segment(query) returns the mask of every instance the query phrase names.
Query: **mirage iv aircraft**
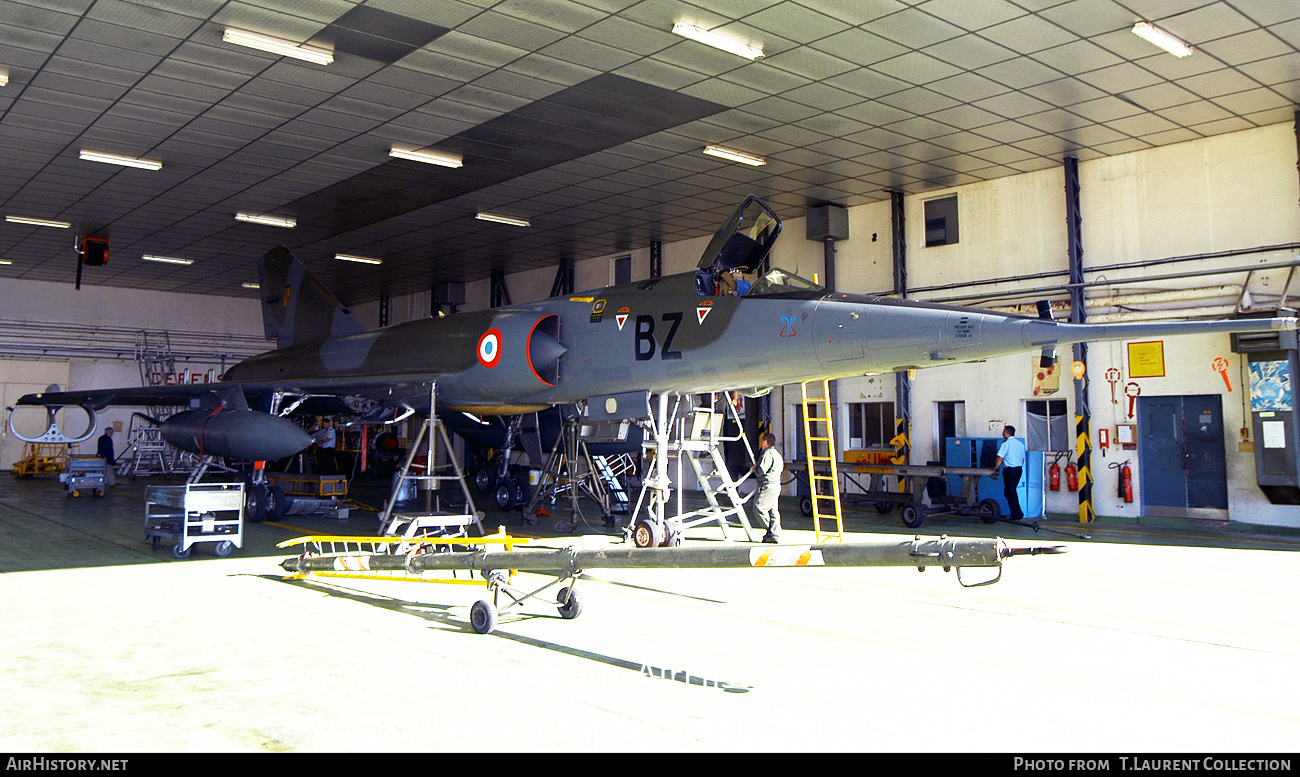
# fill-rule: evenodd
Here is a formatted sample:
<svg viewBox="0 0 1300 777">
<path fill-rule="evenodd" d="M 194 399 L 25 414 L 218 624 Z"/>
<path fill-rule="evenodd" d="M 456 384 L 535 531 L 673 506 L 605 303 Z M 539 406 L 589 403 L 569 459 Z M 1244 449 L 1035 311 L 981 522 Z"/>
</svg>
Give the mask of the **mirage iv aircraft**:
<svg viewBox="0 0 1300 777">
<path fill-rule="evenodd" d="M 297 453 L 310 445 L 309 435 L 286 417 L 305 401 L 326 399 L 367 423 L 384 423 L 430 408 L 493 415 L 521 414 L 563 404 L 586 403 L 589 413 L 615 417 L 646 417 L 651 397 L 739 390 L 752 395 L 781 384 L 916 369 L 1052 348 L 1076 342 L 1297 328 L 1296 318 L 1072 325 L 1051 320 L 891 298 L 832 292 L 767 263 L 782 226 L 775 212 L 750 195 L 712 238 L 696 271 L 622 284 L 535 302 L 417 320 L 367 331 L 283 247 L 270 251 L 259 264 L 265 329 L 280 347 L 232 366 L 217 384 L 50 391 L 21 397 L 18 406 L 46 406 L 46 434 L 19 438 L 47 442 L 69 441 L 53 424 L 57 407 L 80 406 L 91 416 L 85 440 L 97 429 L 93 411 L 112 405 L 189 407 L 161 422 L 163 437 L 182 450 L 248 460 L 274 460 Z"/>
</svg>

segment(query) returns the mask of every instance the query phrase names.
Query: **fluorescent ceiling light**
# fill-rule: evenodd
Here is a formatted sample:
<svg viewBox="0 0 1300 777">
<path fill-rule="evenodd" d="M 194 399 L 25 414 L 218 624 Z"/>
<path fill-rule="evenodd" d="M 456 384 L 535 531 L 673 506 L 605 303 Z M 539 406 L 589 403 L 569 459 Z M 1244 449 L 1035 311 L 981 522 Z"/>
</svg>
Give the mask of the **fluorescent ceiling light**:
<svg viewBox="0 0 1300 777">
<path fill-rule="evenodd" d="M 12 261 L 8 260 L 0 260 L 0 265 L 12 265 Z"/>
<path fill-rule="evenodd" d="M 142 255 L 142 260 L 154 262 L 183 265 L 189 265 L 194 264 L 192 260 L 187 259 L 150 255 Z"/>
<path fill-rule="evenodd" d="M 764 53 L 761 47 L 757 47 L 699 27 L 685 22 L 676 22 L 671 32 L 748 59 L 753 60 L 763 57 Z"/>
<path fill-rule="evenodd" d="M 332 52 L 254 33 L 230 28 L 226 28 L 223 35 L 223 41 L 318 64 L 325 65 L 331 64 L 334 58 Z"/>
<path fill-rule="evenodd" d="M 476 214 L 476 219 L 492 222 L 523 227 L 527 227 L 531 226 L 530 221 L 522 219 L 518 219 L 490 213 L 482 212 Z"/>
<path fill-rule="evenodd" d="M 731 161 L 754 166 L 760 166 L 766 164 L 765 159 L 742 152 L 718 146 L 711 145 L 706 147 L 702 153 Z"/>
<path fill-rule="evenodd" d="M 8 216 L 4 217 L 6 221 L 12 223 L 59 228 L 70 228 L 72 224 L 65 222 L 54 221 L 14 216 Z"/>
<path fill-rule="evenodd" d="M 158 170 L 163 166 L 160 161 L 136 158 L 107 153 L 89 151 L 82 148 L 79 155 L 81 160 L 113 164 L 149 170 Z"/>
<path fill-rule="evenodd" d="M 366 257 L 354 255 L 336 254 L 335 258 L 339 260 L 374 265 L 378 265 L 382 264 L 382 259 L 378 258 Z"/>
<path fill-rule="evenodd" d="M 459 168 L 463 166 L 463 157 L 459 155 L 435 151 L 405 149 L 395 146 L 389 151 L 390 156 L 400 158 L 453 168 Z"/>
<path fill-rule="evenodd" d="M 296 227 L 296 219 L 289 217 L 270 216 L 243 212 L 238 212 L 235 217 L 238 221 L 288 228 Z"/>
<path fill-rule="evenodd" d="M 1132 29 L 1133 33 L 1171 54 L 1180 58 L 1189 56 L 1193 54 L 1193 49 L 1184 42 L 1164 31 L 1146 22 L 1137 22 Z"/>
<path fill-rule="evenodd" d="M 260 289 L 260 283 L 245 282 L 241 284 L 242 288 L 249 289 Z"/>
<path fill-rule="evenodd" d="M 9 80 L 9 74 L 4 71 L 0 71 L 0 86 L 6 86 Z"/>
</svg>

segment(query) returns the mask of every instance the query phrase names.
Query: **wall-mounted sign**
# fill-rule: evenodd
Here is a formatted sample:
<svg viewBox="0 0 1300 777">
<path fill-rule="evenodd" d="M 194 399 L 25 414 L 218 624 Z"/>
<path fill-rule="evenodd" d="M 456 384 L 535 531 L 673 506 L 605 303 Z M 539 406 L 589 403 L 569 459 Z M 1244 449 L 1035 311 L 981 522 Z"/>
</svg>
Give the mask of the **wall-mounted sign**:
<svg viewBox="0 0 1300 777">
<path fill-rule="evenodd" d="M 1128 343 L 1129 378 L 1149 378 L 1165 376 L 1165 367 L 1163 351 L 1163 341 L 1144 341 Z"/>
</svg>

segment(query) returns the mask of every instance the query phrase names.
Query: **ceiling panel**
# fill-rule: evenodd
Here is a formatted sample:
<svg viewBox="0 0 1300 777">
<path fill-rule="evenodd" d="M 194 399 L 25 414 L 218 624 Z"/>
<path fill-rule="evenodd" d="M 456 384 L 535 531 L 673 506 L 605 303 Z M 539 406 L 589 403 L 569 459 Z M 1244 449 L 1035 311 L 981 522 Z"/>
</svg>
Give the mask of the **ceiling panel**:
<svg viewBox="0 0 1300 777">
<path fill-rule="evenodd" d="M 850 205 L 886 199 L 892 187 L 911 193 L 1059 166 L 1065 153 L 1089 159 L 1292 119 L 1300 92 L 1300 4 L 1268 0 L 812 0 L 507 0 L 25 0 L 0 4 L 0 67 L 10 78 L 0 92 L 0 141 L 8 151 L 0 177 L 0 212 L 76 221 L 75 232 L 111 234 L 114 263 L 86 271 L 83 283 L 247 296 L 258 255 L 281 243 L 295 251 L 334 293 L 352 303 L 427 289 L 436 281 L 481 279 L 494 269 L 513 271 L 708 234 L 744 194 L 758 193 L 788 217 L 828 200 Z M 0 276 L 71 282 L 75 269 L 68 232 L 0 223 Z M 335 62 L 324 67 L 225 44 L 221 32 L 228 25 L 294 41 L 335 47 Z M 753 62 L 672 35 L 672 23 L 686 18 L 763 44 L 768 56 Z M 1181 60 L 1158 51 L 1128 30 L 1143 17 L 1190 41 L 1197 54 Z M 391 159 L 386 152 L 396 143 L 462 153 L 466 164 L 456 170 Z M 84 162 L 76 157 L 82 147 L 162 160 L 157 173 Z M 760 169 L 733 165 L 700 155 L 713 142 L 766 156 Z M 293 216 L 299 225 L 291 230 L 235 222 L 239 209 Z M 472 217 L 482 207 L 532 219 L 529 230 L 486 224 Z M 380 269 L 337 263 L 332 253 L 350 250 L 385 257 Z M 182 269 L 142 263 L 144 252 L 183 256 L 196 262 Z"/>
</svg>

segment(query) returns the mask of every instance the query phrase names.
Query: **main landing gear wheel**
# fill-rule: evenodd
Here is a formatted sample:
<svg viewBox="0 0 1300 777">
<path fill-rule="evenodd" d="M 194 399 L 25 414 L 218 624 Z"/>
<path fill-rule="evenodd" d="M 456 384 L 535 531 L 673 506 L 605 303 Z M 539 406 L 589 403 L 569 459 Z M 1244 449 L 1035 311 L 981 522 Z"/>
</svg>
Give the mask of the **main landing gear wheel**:
<svg viewBox="0 0 1300 777">
<path fill-rule="evenodd" d="M 661 528 L 657 523 L 646 520 L 636 521 L 632 534 L 633 545 L 638 548 L 649 548 L 658 547 L 663 541 L 663 533 Z"/>
<path fill-rule="evenodd" d="M 484 495 L 493 494 L 497 479 L 495 474 L 486 464 L 478 468 L 475 472 L 473 478 L 475 486 L 479 493 Z"/>
<path fill-rule="evenodd" d="M 480 634 L 488 634 L 495 629 L 497 622 L 497 611 L 494 605 L 485 600 L 478 600 L 472 607 L 470 613 L 470 624 L 474 631 Z"/>
<path fill-rule="evenodd" d="M 978 515 L 981 521 L 987 523 L 996 523 L 1000 516 L 1000 504 L 995 500 L 990 498 L 980 502 L 978 506 Z"/>
<path fill-rule="evenodd" d="M 572 619 L 576 618 L 581 614 L 582 608 L 582 601 L 577 591 L 569 587 L 565 587 L 560 589 L 557 595 L 557 602 L 559 612 L 564 619 Z"/>
<path fill-rule="evenodd" d="M 916 506 L 910 504 L 902 507 L 900 513 L 900 517 L 904 525 L 910 528 L 916 528 L 921 526 L 924 520 L 923 516 Z"/>
<path fill-rule="evenodd" d="M 508 477 L 498 482 L 495 493 L 495 501 L 499 509 L 504 511 L 509 509 L 522 500 L 522 490 L 518 483 L 512 478 Z"/>
</svg>

